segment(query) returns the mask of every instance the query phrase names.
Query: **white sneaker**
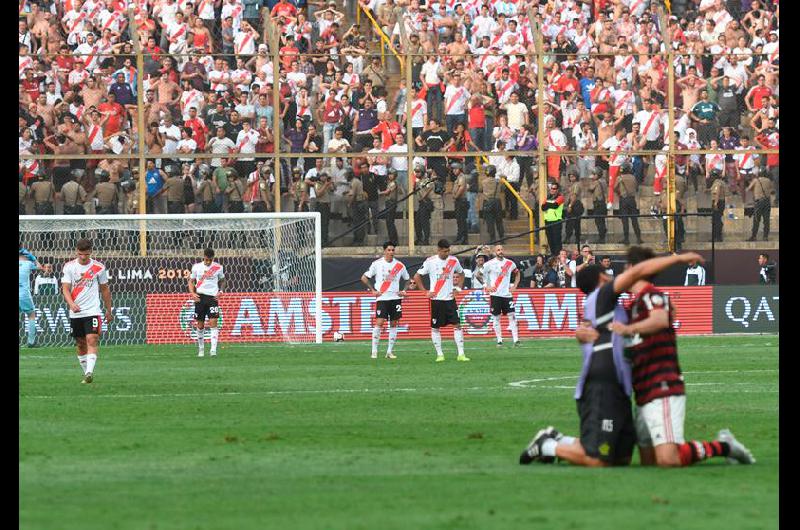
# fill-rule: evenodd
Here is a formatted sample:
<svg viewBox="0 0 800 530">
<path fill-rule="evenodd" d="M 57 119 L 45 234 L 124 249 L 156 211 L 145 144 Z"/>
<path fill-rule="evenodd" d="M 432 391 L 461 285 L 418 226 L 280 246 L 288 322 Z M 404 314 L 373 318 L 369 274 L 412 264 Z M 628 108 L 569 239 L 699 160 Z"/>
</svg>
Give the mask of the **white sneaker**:
<svg viewBox="0 0 800 530">
<path fill-rule="evenodd" d="M 372 353 L 371 355 L 371 359 L 377 359 L 378 357 L 377 353 Z"/>
<path fill-rule="evenodd" d="M 756 461 L 751 452 L 740 442 L 736 439 L 729 429 L 723 429 L 718 432 L 717 441 L 726 442 L 729 446 L 730 450 L 728 460 L 744 464 L 755 464 Z"/>
<path fill-rule="evenodd" d="M 205 352 L 202 351 L 198 352 L 198 357 L 204 357 L 204 353 Z"/>
<path fill-rule="evenodd" d="M 497 341 L 496 344 L 497 347 L 502 347 L 503 345 L 503 341 Z"/>
<path fill-rule="evenodd" d="M 387 358 L 385 359 L 396 359 L 397 357 L 392 353 L 387 353 L 385 357 Z"/>
<path fill-rule="evenodd" d="M 212 357 L 218 356 L 217 355 L 216 351 L 211 350 L 209 355 Z"/>
</svg>

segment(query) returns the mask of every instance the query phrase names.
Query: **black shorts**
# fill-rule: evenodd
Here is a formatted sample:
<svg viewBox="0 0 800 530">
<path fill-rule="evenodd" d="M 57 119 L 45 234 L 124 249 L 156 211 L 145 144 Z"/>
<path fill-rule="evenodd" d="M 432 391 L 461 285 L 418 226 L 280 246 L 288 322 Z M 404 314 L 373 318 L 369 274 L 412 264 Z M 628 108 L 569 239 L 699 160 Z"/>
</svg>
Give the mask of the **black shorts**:
<svg viewBox="0 0 800 530">
<path fill-rule="evenodd" d="M 587 455 L 612 464 L 620 464 L 630 460 L 636 440 L 631 400 L 617 383 L 597 383 L 584 386 L 582 398 L 576 401 L 580 422 L 580 441 Z"/>
<path fill-rule="evenodd" d="M 219 306 L 216 297 L 200 294 L 199 293 L 200 301 L 195 303 L 194 319 L 197 321 L 204 321 L 207 316 L 210 319 L 218 318 L 219 314 Z"/>
<path fill-rule="evenodd" d="M 501 313 L 505 315 L 515 312 L 515 304 L 513 298 L 508 298 L 497 296 L 490 296 L 490 311 L 492 315 L 500 315 Z"/>
<path fill-rule="evenodd" d="M 94 334 L 99 335 L 101 334 L 102 324 L 102 319 L 100 315 L 92 316 L 74 318 L 70 318 L 70 322 L 72 331 L 72 338 L 84 338 L 88 335 Z"/>
<path fill-rule="evenodd" d="M 431 316 L 431 328 L 437 328 L 449 325 L 458 325 L 460 321 L 458 313 L 458 307 L 455 300 L 431 300 L 430 310 Z"/>
<path fill-rule="evenodd" d="M 402 316 L 402 299 L 395 299 L 393 300 L 376 301 L 376 306 L 375 317 L 394 321 L 400 320 Z"/>
</svg>

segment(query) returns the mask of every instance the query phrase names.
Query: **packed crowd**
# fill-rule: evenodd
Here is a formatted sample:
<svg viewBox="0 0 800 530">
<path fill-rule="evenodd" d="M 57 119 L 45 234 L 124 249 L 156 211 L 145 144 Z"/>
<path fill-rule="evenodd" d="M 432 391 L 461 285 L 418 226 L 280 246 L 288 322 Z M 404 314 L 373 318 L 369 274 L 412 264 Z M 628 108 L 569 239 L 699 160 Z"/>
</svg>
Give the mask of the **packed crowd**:
<svg viewBox="0 0 800 530">
<path fill-rule="evenodd" d="M 726 194 L 750 205 L 764 198 L 750 189 L 757 176 L 766 176 L 778 190 L 778 156 L 746 153 L 755 148 L 779 147 L 778 10 L 777 0 L 697 0 L 673 3 L 673 14 L 663 29 L 653 0 L 474 0 L 470 1 L 360 0 L 360 8 L 370 12 L 396 50 L 411 55 L 411 86 L 406 87 L 404 71 L 383 64 L 374 44 L 380 38 L 365 17 L 353 25 L 352 6 L 341 0 L 21 0 L 19 28 L 19 154 L 94 154 L 95 160 L 20 160 L 21 192 L 37 179 L 52 177 L 53 197 L 75 176 L 89 194 L 102 180 L 114 185 L 118 193 L 111 210 L 135 209 L 136 161 L 102 158 L 103 154 L 135 153 L 139 142 L 137 82 L 142 81 L 145 154 L 156 155 L 145 177 L 150 211 L 267 211 L 273 209 L 274 166 L 268 157 L 279 141 L 281 153 L 360 153 L 358 157 L 284 158 L 278 181 L 289 209 L 323 208 L 324 213 L 360 222 L 401 203 L 409 188 L 409 172 L 420 166 L 435 195 L 452 192 L 459 173 L 470 175 L 482 162 L 475 156 L 424 157 L 425 152 L 496 151 L 487 161 L 539 211 L 535 184 L 538 123 L 536 42 L 528 12 L 532 13 L 543 37 L 545 91 L 543 126 L 548 178 L 567 188 L 581 183 L 578 200 L 597 215 L 607 213 L 619 199 L 619 176 L 630 172 L 639 184 L 652 182 L 651 210 L 658 210 L 667 164 L 667 68 L 663 33 L 669 34 L 675 53 L 674 143 L 678 149 L 740 149 L 742 154 L 679 155 L 675 157 L 676 172 L 702 193 L 721 180 L 711 206 L 724 209 Z M 470 228 L 478 224 L 480 178 L 458 202 Z M 280 29 L 279 65 L 272 63 L 266 27 Z M 504 190 L 501 217 L 518 216 L 516 197 Z M 144 55 L 143 71 L 137 71 L 134 40 L 140 42 Z M 280 108 L 272 107 L 276 68 Z M 419 152 L 408 168 L 407 141 Z M 599 174 L 602 182 L 599 199 L 590 177 Z M 575 150 L 606 151 L 604 155 L 574 155 Z M 508 150 L 532 152 L 530 157 L 503 155 Z M 44 203 L 50 191 L 40 190 L 34 202 Z M 629 155 L 628 150 L 652 150 L 652 155 Z M 194 159 L 190 154 L 211 153 L 214 158 Z M 411 131 L 406 131 L 409 98 Z M 133 7 L 133 25 L 129 25 L 128 7 Z"/>
</svg>

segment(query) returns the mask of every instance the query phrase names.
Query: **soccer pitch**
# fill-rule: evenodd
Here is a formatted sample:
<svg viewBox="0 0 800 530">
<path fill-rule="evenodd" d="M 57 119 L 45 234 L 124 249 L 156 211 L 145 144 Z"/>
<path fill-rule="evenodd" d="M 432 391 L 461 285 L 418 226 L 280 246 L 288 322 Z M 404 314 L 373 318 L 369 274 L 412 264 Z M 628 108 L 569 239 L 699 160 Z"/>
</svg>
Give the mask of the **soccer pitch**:
<svg viewBox="0 0 800 530">
<path fill-rule="evenodd" d="M 333 529 L 640 528 L 778 528 L 778 336 L 755 336 L 678 338 L 679 355 L 687 384 L 686 439 L 712 439 L 720 428 L 729 427 L 758 459 L 754 466 L 729 465 L 719 458 L 682 469 L 640 468 L 637 451 L 631 468 L 585 469 L 564 464 L 519 466 L 518 456 L 538 428 L 551 424 L 567 434 L 577 434 L 578 419 L 572 395 L 581 359 L 575 340 L 526 340 L 522 347 L 497 349 L 491 341 L 467 341 L 468 364 L 456 362 L 453 341 L 445 341 L 446 362 L 436 364 L 430 341 L 398 341 L 395 361 L 384 360 L 385 338 L 378 361 L 369 359 L 369 343 L 348 342 L 317 345 L 220 345 L 218 358 L 196 358 L 196 346 L 101 347 L 93 385 L 80 385 L 81 371 L 72 348 L 19 350 L 19 512 L 21 529 L 172 529 L 329 528 Z"/>
</svg>

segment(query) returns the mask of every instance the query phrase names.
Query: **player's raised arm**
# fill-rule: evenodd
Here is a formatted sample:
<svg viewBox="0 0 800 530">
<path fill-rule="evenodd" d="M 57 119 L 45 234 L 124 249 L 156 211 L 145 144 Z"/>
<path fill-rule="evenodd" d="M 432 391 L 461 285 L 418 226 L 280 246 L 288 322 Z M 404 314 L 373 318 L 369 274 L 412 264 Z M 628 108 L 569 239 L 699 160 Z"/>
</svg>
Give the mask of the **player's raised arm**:
<svg viewBox="0 0 800 530">
<path fill-rule="evenodd" d="M 622 293 L 629 290 L 637 281 L 650 277 L 676 264 L 687 264 L 692 261 L 697 261 L 704 264 L 704 258 L 696 253 L 691 252 L 679 255 L 675 254 L 667 256 L 649 259 L 631 267 L 622 273 L 614 279 L 614 291 L 617 293 Z"/>
</svg>

